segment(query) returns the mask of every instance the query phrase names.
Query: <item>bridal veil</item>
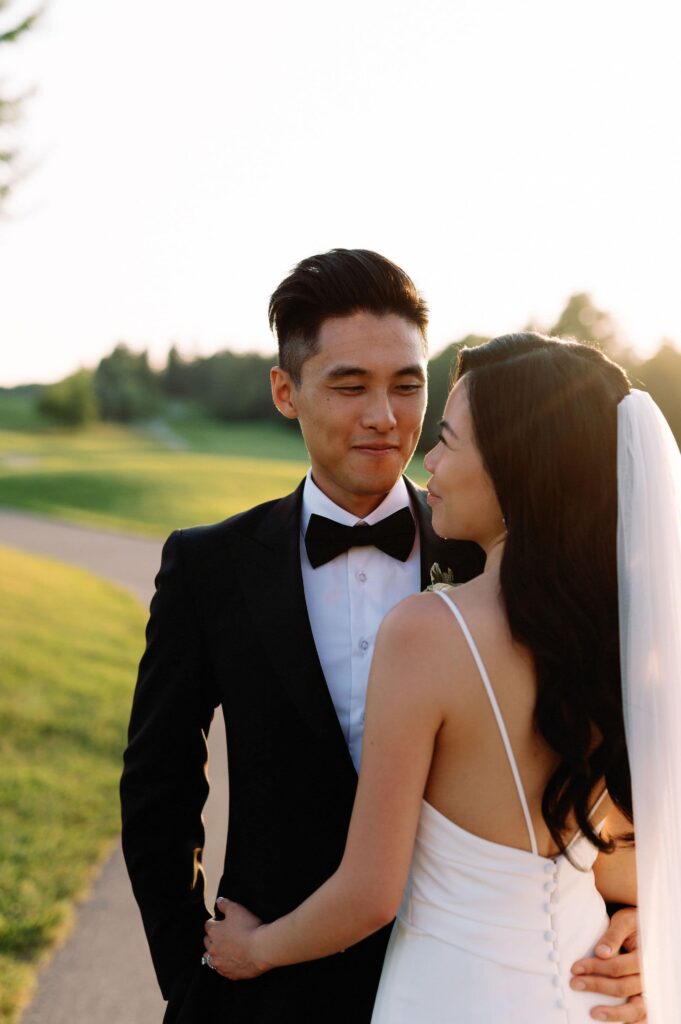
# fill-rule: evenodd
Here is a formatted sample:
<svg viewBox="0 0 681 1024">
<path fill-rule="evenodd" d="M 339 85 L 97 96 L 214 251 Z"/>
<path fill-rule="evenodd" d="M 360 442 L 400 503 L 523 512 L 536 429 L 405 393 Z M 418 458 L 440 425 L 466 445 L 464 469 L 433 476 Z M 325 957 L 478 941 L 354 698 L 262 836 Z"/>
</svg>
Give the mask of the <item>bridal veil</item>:
<svg viewBox="0 0 681 1024">
<path fill-rule="evenodd" d="M 618 406 L 618 570 L 622 680 L 625 726 L 631 771 L 636 842 L 639 912 L 644 987 L 650 1024 L 664 1024 L 681 1020 L 681 973 L 677 964 L 681 924 L 681 454 L 668 424 L 649 395 L 634 389 Z"/>
</svg>

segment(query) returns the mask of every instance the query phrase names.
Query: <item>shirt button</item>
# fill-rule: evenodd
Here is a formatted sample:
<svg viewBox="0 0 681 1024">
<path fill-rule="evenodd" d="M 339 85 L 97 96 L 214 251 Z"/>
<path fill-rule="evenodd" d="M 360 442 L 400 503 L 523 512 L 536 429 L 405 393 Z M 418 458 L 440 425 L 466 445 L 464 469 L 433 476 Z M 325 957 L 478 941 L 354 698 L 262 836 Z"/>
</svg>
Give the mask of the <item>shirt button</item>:
<svg viewBox="0 0 681 1024">
<path fill-rule="evenodd" d="M 549 960 L 553 962 L 557 962 L 559 958 L 559 954 L 556 950 L 552 950 L 549 954 Z"/>
<path fill-rule="evenodd" d="M 557 886 L 557 882 L 551 880 L 544 883 L 544 890 L 550 893 L 554 892 Z"/>
<path fill-rule="evenodd" d="M 359 647 L 361 651 L 365 652 L 367 651 L 369 647 L 369 643 L 366 639 L 362 639 L 359 643 Z"/>
<path fill-rule="evenodd" d="M 356 577 L 358 581 L 362 583 L 366 582 L 367 578 L 366 572 L 360 571 L 356 573 Z"/>
<path fill-rule="evenodd" d="M 551 904 L 547 902 L 543 906 L 544 912 L 547 914 L 551 914 L 553 908 L 552 908 Z"/>
<path fill-rule="evenodd" d="M 566 1005 L 564 1000 L 562 999 L 558 999 L 556 1003 L 556 1008 L 559 1009 L 565 1009 Z"/>
<path fill-rule="evenodd" d="M 557 974 L 552 977 L 552 983 L 553 987 L 558 987 L 561 985 L 561 981 L 560 976 Z"/>
<path fill-rule="evenodd" d="M 553 942 L 556 938 L 556 932 L 552 930 L 549 930 L 544 933 L 545 940 L 548 942 Z"/>
<path fill-rule="evenodd" d="M 553 874 L 554 870 L 555 870 L 555 866 L 553 862 L 549 862 L 544 865 L 544 872 L 547 874 Z"/>
</svg>

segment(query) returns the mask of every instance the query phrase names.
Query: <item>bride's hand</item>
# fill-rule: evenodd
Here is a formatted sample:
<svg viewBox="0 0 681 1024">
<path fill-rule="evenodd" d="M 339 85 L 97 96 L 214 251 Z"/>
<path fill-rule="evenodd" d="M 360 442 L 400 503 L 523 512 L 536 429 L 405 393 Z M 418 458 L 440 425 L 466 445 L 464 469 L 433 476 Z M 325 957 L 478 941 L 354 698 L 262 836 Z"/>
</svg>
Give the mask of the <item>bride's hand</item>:
<svg viewBox="0 0 681 1024">
<path fill-rule="evenodd" d="M 205 929 L 204 945 L 210 957 L 210 965 L 222 975 L 231 980 L 242 980 L 256 977 L 268 970 L 270 965 L 257 961 L 254 955 L 253 942 L 255 933 L 262 922 L 246 908 L 237 903 L 219 897 L 217 903 L 220 910 L 225 916 L 224 920 L 211 919 L 206 922 Z"/>
</svg>

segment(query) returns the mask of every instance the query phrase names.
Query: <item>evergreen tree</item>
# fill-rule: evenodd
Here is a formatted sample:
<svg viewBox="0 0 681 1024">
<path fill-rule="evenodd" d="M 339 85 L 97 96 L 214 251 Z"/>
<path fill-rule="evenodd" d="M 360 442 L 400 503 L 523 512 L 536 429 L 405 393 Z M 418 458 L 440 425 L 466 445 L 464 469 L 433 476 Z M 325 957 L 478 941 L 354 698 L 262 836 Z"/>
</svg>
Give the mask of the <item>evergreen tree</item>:
<svg viewBox="0 0 681 1024">
<path fill-rule="evenodd" d="M 17 152 L 7 144 L 7 126 L 15 121 L 18 115 L 21 103 L 21 97 L 10 97 L 0 94 L 0 205 L 8 196 L 12 183 L 12 168 L 16 160 Z M 12 0 L 0 0 L 0 47 L 14 43 L 30 30 L 40 15 L 39 11 L 14 21 L 5 22 L 4 13 L 11 5 Z"/>
<path fill-rule="evenodd" d="M 41 389 L 38 404 L 39 411 L 48 418 L 66 426 L 84 426 L 98 418 L 98 403 L 93 384 L 92 373 L 86 370 L 81 370 L 59 382 Z"/>
<path fill-rule="evenodd" d="M 160 390 L 158 380 L 149 364 L 147 352 L 134 353 L 123 343 L 119 343 L 111 354 L 101 360 L 95 372 L 94 379 L 95 391 L 100 404 L 102 419 L 122 422 L 126 422 L 153 417 L 158 412 L 160 405 Z"/>
<path fill-rule="evenodd" d="M 572 339 L 597 346 L 609 356 L 628 369 L 636 362 L 634 354 L 626 343 L 621 331 L 614 318 L 608 313 L 598 308 L 589 293 L 577 293 L 570 296 L 556 323 L 548 330 L 549 334 Z"/>
</svg>

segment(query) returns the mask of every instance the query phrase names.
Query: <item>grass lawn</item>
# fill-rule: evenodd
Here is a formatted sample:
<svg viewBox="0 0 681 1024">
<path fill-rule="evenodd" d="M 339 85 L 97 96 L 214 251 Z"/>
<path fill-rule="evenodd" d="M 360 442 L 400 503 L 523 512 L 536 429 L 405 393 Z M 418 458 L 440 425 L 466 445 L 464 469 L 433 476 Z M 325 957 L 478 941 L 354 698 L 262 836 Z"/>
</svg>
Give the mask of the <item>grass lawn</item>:
<svg viewBox="0 0 681 1024">
<path fill-rule="evenodd" d="M 169 419 L 171 428 L 192 452 L 206 454 L 280 460 L 303 463 L 307 461 L 307 452 L 299 429 L 282 418 L 280 422 L 268 422 L 248 421 L 231 423 L 221 422 L 193 412 L 190 407 Z"/>
<path fill-rule="evenodd" d="M 16 430 L 0 398 L 0 505 L 10 506 L 86 524 L 161 537 L 176 527 L 219 520 L 242 509 L 293 490 L 305 472 L 305 449 L 296 433 L 267 423 L 224 425 L 202 420 L 176 420 L 162 430 L 99 424 L 82 431 L 40 427 L 17 415 Z"/>
<path fill-rule="evenodd" d="M 0 777 L 0 1023 L 13 1024 L 23 999 L 29 994 L 38 961 L 68 925 L 74 898 L 83 889 L 119 828 L 118 780 L 137 662 L 143 645 L 144 613 L 131 597 L 85 572 L 0 548 L 0 760 L 3 768 Z"/>
<path fill-rule="evenodd" d="M 176 527 L 216 521 L 261 502 L 289 493 L 298 483 L 307 469 L 306 452 L 300 436 L 289 428 L 272 423 L 223 424 L 186 414 L 146 429 L 100 424 L 80 432 L 44 427 L 26 410 L 27 399 L 0 399 L 0 504 L 92 525 L 163 537 Z M 420 459 L 416 456 L 414 478 L 424 480 Z"/>
</svg>

